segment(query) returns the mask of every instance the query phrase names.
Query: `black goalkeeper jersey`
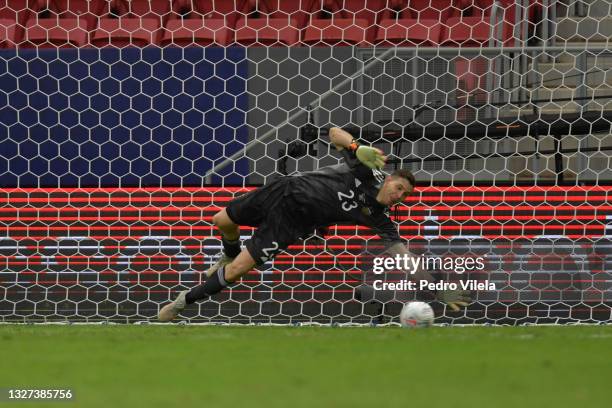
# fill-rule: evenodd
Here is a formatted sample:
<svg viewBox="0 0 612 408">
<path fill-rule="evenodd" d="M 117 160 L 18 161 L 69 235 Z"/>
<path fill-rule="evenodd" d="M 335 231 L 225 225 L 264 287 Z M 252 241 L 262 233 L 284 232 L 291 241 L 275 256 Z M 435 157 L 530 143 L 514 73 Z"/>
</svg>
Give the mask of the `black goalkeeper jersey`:
<svg viewBox="0 0 612 408">
<path fill-rule="evenodd" d="M 337 223 L 348 222 L 369 227 L 385 241 L 395 241 L 402 242 L 397 227 L 390 219 L 387 213 L 389 208 L 377 202 L 376 197 L 387 175 L 381 171 L 370 169 L 359 161 L 352 152 L 345 149 L 341 151 L 345 161 L 341 164 L 322 168 L 316 171 L 306 172 L 289 177 L 291 196 L 293 203 L 298 206 L 301 214 L 306 218 L 307 222 L 319 226 L 325 226 Z"/>
</svg>

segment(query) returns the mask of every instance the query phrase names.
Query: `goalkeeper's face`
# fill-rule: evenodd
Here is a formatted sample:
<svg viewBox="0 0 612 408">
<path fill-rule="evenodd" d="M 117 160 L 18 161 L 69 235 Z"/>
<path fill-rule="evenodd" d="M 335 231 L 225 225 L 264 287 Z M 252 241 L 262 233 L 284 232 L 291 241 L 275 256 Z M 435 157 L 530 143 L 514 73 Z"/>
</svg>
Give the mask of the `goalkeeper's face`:
<svg viewBox="0 0 612 408">
<path fill-rule="evenodd" d="M 414 186 L 406 179 L 402 177 L 388 176 L 378 193 L 377 200 L 380 204 L 387 206 L 393 206 L 405 200 L 414 190 Z"/>
</svg>

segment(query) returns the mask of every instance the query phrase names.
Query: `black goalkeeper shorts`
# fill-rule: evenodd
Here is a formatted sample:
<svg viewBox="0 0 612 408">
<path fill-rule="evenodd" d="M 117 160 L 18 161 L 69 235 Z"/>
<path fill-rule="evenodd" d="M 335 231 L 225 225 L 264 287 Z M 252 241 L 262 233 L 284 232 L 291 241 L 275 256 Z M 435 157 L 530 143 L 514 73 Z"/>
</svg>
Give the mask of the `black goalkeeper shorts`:
<svg viewBox="0 0 612 408">
<path fill-rule="evenodd" d="M 301 208 L 295 203 L 291 196 L 291 179 L 283 177 L 259 188 L 236 198 L 230 202 L 226 208 L 227 213 L 231 220 L 238 225 L 257 227 L 251 239 L 245 242 L 245 246 L 258 265 L 262 264 L 271 259 L 280 251 L 285 249 L 300 238 L 313 232 L 315 228 L 305 218 Z"/>
</svg>

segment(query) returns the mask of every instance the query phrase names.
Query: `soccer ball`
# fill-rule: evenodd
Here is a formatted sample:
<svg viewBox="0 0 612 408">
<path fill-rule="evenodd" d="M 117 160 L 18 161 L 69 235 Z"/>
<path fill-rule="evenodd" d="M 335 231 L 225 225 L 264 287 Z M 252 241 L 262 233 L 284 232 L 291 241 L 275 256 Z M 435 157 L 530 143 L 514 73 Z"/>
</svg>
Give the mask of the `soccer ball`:
<svg viewBox="0 0 612 408">
<path fill-rule="evenodd" d="M 404 305 L 400 314 L 400 322 L 403 327 L 412 328 L 414 327 L 419 328 L 432 326 L 435 317 L 433 310 L 430 305 L 424 302 L 409 302 Z"/>
</svg>

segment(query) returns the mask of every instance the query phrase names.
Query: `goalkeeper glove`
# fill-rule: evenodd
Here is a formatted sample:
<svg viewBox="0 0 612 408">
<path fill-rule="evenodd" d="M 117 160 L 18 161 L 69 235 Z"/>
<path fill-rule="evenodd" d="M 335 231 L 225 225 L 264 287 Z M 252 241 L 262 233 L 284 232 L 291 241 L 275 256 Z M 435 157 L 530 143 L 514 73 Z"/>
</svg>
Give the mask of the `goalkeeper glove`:
<svg viewBox="0 0 612 408">
<path fill-rule="evenodd" d="M 436 295 L 439 301 L 445 303 L 454 311 L 459 311 L 461 307 L 466 307 L 471 300 L 470 292 L 464 290 L 458 289 L 456 290 L 442 290 L 438 291 Z"/>
<path fill-rule="evenodd" d="M 364 146 L 358 146 L 355 151 L 356 156 L 359 161 L 366 166 L 372 169 L 376 168 L 380 169 L 384 166 L 386 159 L 381 150 L 372 147 Z"/>
</svg>

